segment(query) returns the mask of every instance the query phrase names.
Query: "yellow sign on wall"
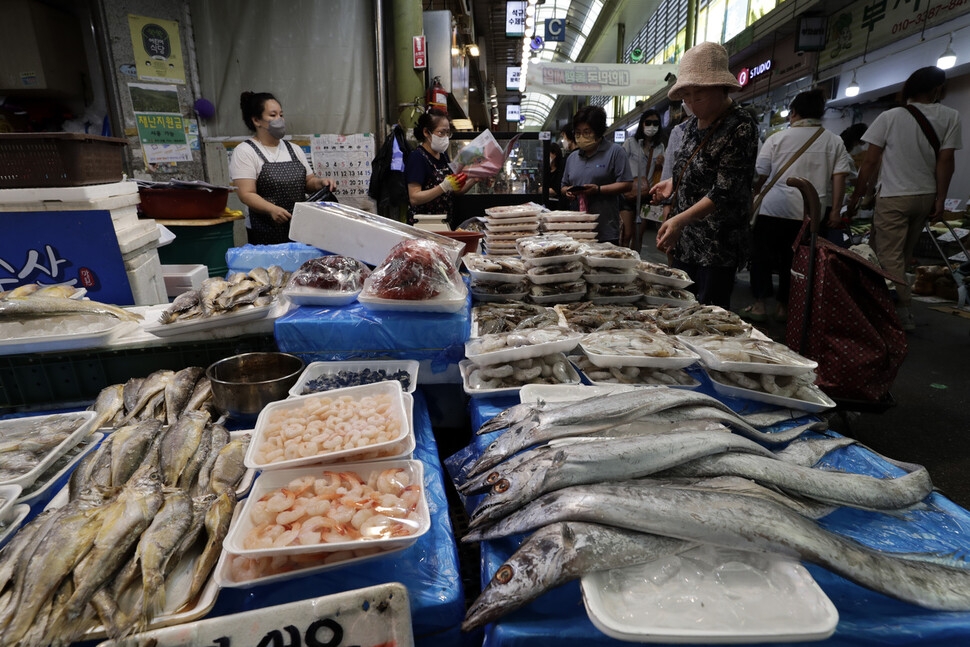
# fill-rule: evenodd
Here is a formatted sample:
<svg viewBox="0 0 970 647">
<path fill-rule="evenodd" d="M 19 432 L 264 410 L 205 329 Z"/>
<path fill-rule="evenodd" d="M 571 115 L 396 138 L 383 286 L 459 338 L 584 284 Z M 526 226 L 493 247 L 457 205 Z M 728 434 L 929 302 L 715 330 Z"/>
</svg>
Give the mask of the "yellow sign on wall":
<svg viewBox="0 0 970 647">
<path fill-rule="evenodd" d="M 165 20 L 143 16 L 129 15 L 129 26 L 138 78 L 143 80 L 185 83 L 185 75 L 179 35 L 179 26 L 177 21 Z"/>
</svg>

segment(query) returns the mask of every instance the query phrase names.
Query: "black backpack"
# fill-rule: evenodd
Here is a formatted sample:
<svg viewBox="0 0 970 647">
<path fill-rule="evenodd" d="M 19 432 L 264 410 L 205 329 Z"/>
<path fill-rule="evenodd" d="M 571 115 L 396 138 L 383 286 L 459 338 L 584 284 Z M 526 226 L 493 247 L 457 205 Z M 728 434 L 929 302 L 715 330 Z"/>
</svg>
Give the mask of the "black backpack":
<svg viewBox="0 0 970 647">
<path fill-rule="evenodd" d="M 372 162 L 372 173 L 367 194 L 376 201 L 379 213 L 385 213 L 387 210 L 408 204 L 409 200 L 404 171 L 391 170 L 394 142 L 396 141 L 405 162 L 412 150 L 406 140 L 404 132 L 400 125 L 395 124 L 390 135 L 388 136 Z"/>
</svg>

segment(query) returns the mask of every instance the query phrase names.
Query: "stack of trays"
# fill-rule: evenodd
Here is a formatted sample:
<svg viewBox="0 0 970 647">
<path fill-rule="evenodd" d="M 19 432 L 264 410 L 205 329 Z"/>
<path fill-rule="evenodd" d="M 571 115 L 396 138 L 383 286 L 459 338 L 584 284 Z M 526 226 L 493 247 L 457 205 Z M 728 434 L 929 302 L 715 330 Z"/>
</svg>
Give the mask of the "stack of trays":
<svg viewBox="0 0 970 647">
<path fill-rule="evenodd" d="M 485 209 L 486 232 L 484 247 L 487 254 L 496 255 L 516 255 L 516 242 L 519 238 L 537 235 L 539 228 L 539 221 L 538 214 L 542 211 L 542 207 L 533 203 L 528 204 L 496 207 Z"/>
<path fill-rule="evenodd" d="M 636 273 L 643 285 L 644 302 L 649 306 L 669 305 L 678 306 L 689 305 L 697 300 L 686 288 L 694 283 L 683 270 L 672 268 L 664 264 L 641 261 L 636 265 Z"/>
<path fill-rule="evenodd" d="M 495 302 L 522 301 L 528 294 L 530 286 L 524 262 L 516 258 L 492 255 L 465 254 L 462 259 L 471 277 L 470 289 L 476 302 Z"/>
<path fill-rule="evenodd" d="M 639 260 L 639 255 L 636 251 L 606 242 L 602 243 L 584 243 L 581 250 L 586 269 L 586 279 L 590 286 L 587 297 L 592 302 L 598 305 L 634 303 L 642 298 L 642 288 L 634 281 L 637 277 L 635 269 Z"/>
<path fill-rule="evenodd" d="M 414 227 L 421 230 L 434 232 L 451 231 L 447 223 L 447 214 L 417 214 L 414 216 L 415 222 Z"/>
<path fill-rule="evenodd" d="M 579 343 L 586 357 L 570 358 L 593 384 L 663 385 L 684 388 L 696 388 L 700 383 L 683 370 L 698 360 L 699 356 L 675 338 L 660 332 L 638 329 L 621 329 L 588 333 Z"/>
<path fill-rule="evenodd" d="M 517 244 L 517 249 L 527 268 L 527 274 L 531 283 L 529 298 L 535 304 L 569 303 L 581 300 L 586 295 L 586 282 L 582 279 L 583 271 L 579 243 L 570 237 L 560 234 L 547 234 L 520 239 Z"/>
<path fill-rule="evenodd" d="M 564 234 L 581 241 L 592 241 L 596 239 L 597 215 L 583 212 L 571 211 L 551 211 L 540 214 L 541 228 L 543 232 Z"/>
</svg>

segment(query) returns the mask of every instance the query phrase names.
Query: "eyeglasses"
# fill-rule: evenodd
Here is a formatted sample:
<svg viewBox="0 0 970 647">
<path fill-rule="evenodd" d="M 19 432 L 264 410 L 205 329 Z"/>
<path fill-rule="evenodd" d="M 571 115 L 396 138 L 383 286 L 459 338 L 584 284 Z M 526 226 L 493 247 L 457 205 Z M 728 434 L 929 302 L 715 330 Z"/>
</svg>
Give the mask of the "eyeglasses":
<svg viewBox="0 0 970 647">
<path fill-rule="evenodd" d="M 576 137 L 594 137 L 595 133 L 591 130 L 578 130 L 574 133 Z"/>
<path fill-rule="evenodd" d="M 451 130 L 446 128 L 447 129 L 440 129 L 436 131 L 435 131 L 431 134 L 441 137 L 450 137 L 451 133 Z"/>
<path fill-rule="evenodd" d="M 645 120 L 644 125 L 649 126 L 659 126 L 661 122 L 657 121 L 646 121 Z"/>
</svg>

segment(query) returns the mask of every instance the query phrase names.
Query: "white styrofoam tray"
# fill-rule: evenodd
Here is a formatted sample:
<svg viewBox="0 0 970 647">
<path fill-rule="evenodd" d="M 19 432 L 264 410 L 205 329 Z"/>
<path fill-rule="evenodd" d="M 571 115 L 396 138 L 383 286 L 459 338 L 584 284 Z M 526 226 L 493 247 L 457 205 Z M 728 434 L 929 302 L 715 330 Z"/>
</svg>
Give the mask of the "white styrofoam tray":
<svg viewBox="0 0 970 647">
<path fill-rule="evenodd" d="M 636 642 L 711 644 L 808 641 L 825 639 L 834 633 L 839 617 L 836 608 L 804 567 L 796 561 L 775 555 L 749 553 L 712 547 L 699 547 L 670 558 L 659 558 L 655 563 L 587 574 L 582 577 L 581 586 L 588 616 L 596 627 L 615 639 Z M 645 583 L 667 576 L 669 585 L 637 585 L 635 590 L 622 584 L 642 578 Z M 634 599 L 637 609 L 630 609 Z M 683 581 L 694 585 L 691 589 Z"/>
<path fill-rule="evenodd" d="M 492 217 L 486 216 L 485 219 L 486 226 L 511 226 L 520 224 L 533 225 L 538 226 L 539 220 L 537 216 L 496 217 Z"/>
<path fill-rule="evenodd" d="M 633 390 L 641 387 L 617 384 L 605 386 L 575 385 L 527 385 L 521 388 L 519 392 L 520 402 L 524 404 L 544 402 L 548 403 L 569 402 L 574 402 L 588 398 L 607 395 L 614 393 Z"/>
<path fill-rule="evenodd" d="M 576 281 L 583 276 L 583 269 L 570 272 L 547 274 L 542 274 L 534 273 L 534 268 L 530 268 L 527 275 L 530 282 L 537 285 L 556 283 L 560 283 Z"/>
<path fill-rule="evenodd" d="M 528 278 L 527 274 L 504 273 L 496 272 L 485 272 L 470 269 L 466 267 L 467 271 L 472 278 L 479 281 L 501 282 L 508 283 L 519 283 Z"/>
<path fill-rule="evenodd" d="M 693 284 L 693 281 L 689 279 L 682 279 L 670 276 L 664 276 L 637 269 L 637 274 L 645 283 L 652 284 L 663 285 L 671 287 L 683 289 Z"/>
<path fill-rule="evenodd" d="M 167 337 L 236 325 L 246 322 L 250 322 L 267 318 L 279 304 L 275 302 L 264 306 L 244 308 L 233 312 L 217 314 L 204 318 L 200 318 L 181 321 L 177 320 L 169 324 L 153 323 L 146 323 L 142 328 L 147 332 L 159 337 Z"/>
<path fill-rule="evenodd" d="M 198 264 L 161 264 L 163 278 L 169 297 L 175 297 L 184 292 L 201 288 L 203 282 L 208 276 L 208 270 L 206 265 Z"/>
<path fill-rule="evenodd" d="M 630 366 L 670 369 L 684 368 L 698 361 L 698 355 L 671 338 L 677 354 L 672 357 L 657 357 L 648 355 L 616 354 L 606 354 L 590 351 L 584 343 L 585 337 L 579 344 L 591 363 L 602 368 Z"/>
<path fill-rule="evenodd" d="M 489 389 L 475 389 L 470 386 L 468 379 L 475 365 L 471 360 L 465 359 L 459 362 L 459 368 L 462 378 L 464 392 L 468 395 L 473 398 L 508 395 L 518 392 L 523 386 Z M 569 381 L 562 384 L 579 384 L 581 380 L 579 373 L 573 364 L 566 361 L 569 373 Z M 558 356 L 566 360 L 564 353 L 557 353 Z"/>
<path fill-rule="evenodd" d="M 290 302 L 296 305 L 303 305 L 340 306 L 349 304 L 357 300 L 360 291 L 349 291 L 323 290 L 305 287 L 299 288 L 284 288 L 281 292 Z"/>
<path fill-rule="evenodd" d="M 540 296 L 532 295 L 528 297 L 531 302 L 537 305 L 553 304 L 568 303 L 580 301 L 585 297 L 586 293 L 585 291 L 582 292 L 576 292 L 560 294 L 544 295 Z"/>
<path fill-rule="evenodd" d="M 594 222 L 598 219 L 598 214 L 591 214 L 586 212 L 560 211 L 543 212 L 539 217 L 544 221 L 549 222 Z"/>
<path fill-rule="evenodd" d="M 778 375 L 796 375 L 813 370 L 818 366 L 818 362 L 800 356 L 783 344 L 771 340 L 753 339 L 729 338 L 733 342 L 748 344 L 762 345 L 792 357 L 792 361 L 788 363 L 747 362 L 726 360 L 704 346 L 713 342 L 715 338 L 682 336 L 677 338 L 698 354 L 703 365 L 722 372 L 739 372 L 764 373 Z"/>
<path fill-rule="evenodd" d="M 449 313 L 458 313 L 465 307 L 467 294 L 465 289 L 461 297 L 451 298 L 443 298 L 437 297 L 425 300 L 407 300 L 387 299 L 369 296 L 361 292 L 356 299 L 366 308 L 375 311 L 403 311 Z"/>
<path fill-rule="evenodd" d="M 483 337 L 465 342 L 466 358 L 481 366 L 490 365 L 500 363 L 506 363 L 560 353 L 566 353 L 576 347 L 582 337 L 581 333 L 569 331 L 570 335 L 560 340 L 510 348 L 503 348 L 499 350 L 481 353 L 472 353 L 478 340 L 485 339 Z M 497 333 L 503 335 L 508 333 Z"/>
<path fill-rule="evenodd" d="M 93 427 L 97 413 L 93 411 L 81 411 L 76 412 L 0 420 L 0 439 L 2 439 L 5 431 L 17 428 L 29 423 L 40 423 L 44 424 L 57 419 L 68 418 L 80 420 L 81 424 L 60 443 L 43 456 L 32 469 L 16 478 L 0 481 L 0 485 L 19 485 L 23 488 L 30 486 L 52 464 L 62 455 L 80 442 L 86 436 L 94 431 Z"/>
<path fill-rule="evenodd" d="M 123 321 L 114 317 L 104 317 L 104 328 L 97 330 L 79 333 L 68 333 L 57 335 L 34 335 L 27 337 L 11 337 L 0 334 L 0 355 L 14 355 L 22 353 L 47 353 L 63 350 L 74 350 L 82 348 L 96 348 L 106 345 L 110 340 L 127 334 L 138 327 L 137 322 Z M 0 332 L 4 328 L 0 324 Z"/>
<path fill-rule="evenodd" d="M 327 464 L 354 460 L 360 455 L 393 447 L 413 432 L 409 424 L 401 383 L 395 380 L 345 388 L 305 395 L 295 396 L 266 405 L 258 416 L 252 438 L 243 463 L 249 468 L 273 471 L 316 464 Z M 268 463 L 260 463 L 256 459 L 257 448 L 263 443 L 271 415 L 278 411 L 302 408 L 308 400 L 328 398 L 333 399 L 343 396 L 351 396 L 357 399 L 376 395 L 391 395 L 394 415 L 400 422 L 398 434 L 388 441 L 351 449 L 337 451 L 323 452 L 317 455 Z"/>
<path fill-rule="evenodd" d="M 655 369 L 665 372 L 673 372 L 675 371 L 684 373 L 691 381 L 686 384 L 667 384 L 655 382 L 640 382 L 632 383 L 616 381 L 596 380 L 590 376 L 591 371 L 586 369 L 580 368 L 576 356 L 571 356 L 567 358 L 586 379 L 592 384 L 598 386 L 604 386 L 619 385 L 640 387 L 653 386 L 665 386 L 669 388 L 673 388 L 689 390 L 695 390 L 701 386 L 701 382 L 692 377 L 691 375 L 682 369 Z M 610 367 L 599 367 L 608 371 Z"/>
<path fill-rule="evenodd" d="M 332 644 L 319 639 L 336 635 L 332 628 L 335 624 L 342 636 L 341 645 L 393 645 L 397 647 L 414 647 L 408 593 L 403 584 L 392 582 L 384 584 L 222 616 L 178 626 L 136 634 L 126 641 L 126 645 L 169 647 L 192 645 L 196 646 L 217 644 L 234 645 L 278 644 L 271 639 L 292 629 L 299 636 L 314 636 L 314 645 Z M 103 642 L 97 647 L 116 647 L 117 642 Z M 304 644 L 293 640 L 293 645 Z"/>
<path fill-rule="evenodd" d="M 374 371 L 383 369 L 389 375 L 403 369 L 408 372 L 410 384 L 406 391 L 411 394 L 415 391 L 418 377 L 419 362 L 415 360 L 368 360 L 329 361 L 312 362 L 306 367 L 296 383 L 288 392 L 290 396 L 309 395 L 302 392 L 308 382 L 322 376 L 336 375 L 342 371 L 353 371 L 357 372 L 367 369 Z"/>
<path fill-rule="evenodd" d="M 416 214 L 412 217 L 417 221 L 423 221 L 444 222 L 447 220 L 448 214 Z"/>
<path fill-rule="evenodd" d="M 22 487 L 18 484 L 11 484 L 9 485 L 0 485 L 0 524 L 4 524 L 12 514 L 14 506 L 22 491 Z"/>
<path fill-rule="evenodd" d="M 544 211 L 545 207 L 532 202 L 519 205 L 498 206 L 484 209 L 485 215 L 491 218 L 507 218 L 531 216 L 535 217 Z"/>
<path fill-rule="evenodd" d="M 632 294 L 630 295 L 600 296 L 588 296 L 588 300 L 595 305 L 619 305 L 637 303 L 643 296 L 639 294 Z"/>
<path fill-rule="evenodd" d="M 558 255 L 554 255 L 542 257 L 533 257 L 521 256 L 527 267 L 533 267 L 547 265 L 560 264 L 578 260 L 582 257 L 577 251 L 577 253 Z"/>
<path fill-rule="evenodd" d="M 14 506 L 8 519 L 0 521 L 0 548 L 2 548 L 19 528 L 31 510 L 30 506 L 26 504 L 18 504 Z"/>
<path fill-rule="evenodd" d="M 528 294 L 528 292 L 521 292 L 502 294 L 494 294 L 483 292 L 478 292 L 472 289 L 473 300 L 477 303 L 504 303 L 516 301 L 522 301 Z"/>
<path fill-rule="evenodd" d="M 544 223 L 544 228 L 548 231 L 579 231 L 592 230 L 596 229 L 598 222 L 587 222 L 573 221 L 565 222 L 549 221 Z"/>
<path fill-rule="evenodd" d="M 242 502 L 244 506 L 236 526 L 230 530 L 223 543 L 224 549 L 234 554 L 247 556 L 290 555 L 348 550 L 367 547 L 380 547 L 384 548 L 410 546 L 430 529 L 431 521 L 425 493 L 423 463 L 417 460 L 388 460 L 367 462 L 340 464 L 340 472 L 357 474 L 365 483 L 372 473 L 395 468 L 404 469 L 410 476 L 410 484 L 419 486 L 421 494 L 417 510 L 420 520 L 413 533 L 406 536 L 386 539 L 362 539 L 337 542 L 266 548 L 247 549 L 244 545 L 245 535 L 255 527 L 250 514 L 256 502 L 272 491 L 283 488 L 293 480 L 306 476 L 319 476 L 328 471 L 332 471 L 331 466 L 319 465 L 294 469 L 265 471 L 255 480 L 250 495 Z"/>
<path fill-rule="evenodd" d="M 591 284 L 627 284 L 633 282 L 637 277 L 636 272 L 626 272 L 621 274 L 588 272 L 584 274 L 584 279 Z"/>
<path fill-rule="evenodd" d="M 808 401 L 741 387 L 727 384 L 719 381 L 707 371 L 706 372 L 716 392 L 725 396 L 755 401 L 782 407 L 814 413 L 819 413 L 837 407 L 836 403 L 815 385 L 810 386 L 815 396 L 815 401 Z"/>
<path fill-rule="evenodd" d="M 71 472 L 86 455 L 96 448 L 105 435 L 100 432 L 94 432 L 70 449 L 56 461 L 30 485 L 23 489 L 17 501 L 18 504 L 26 504 L 32 506 L 50 493 L 51 489 L 62 477 Z M 58 466 L 66 456 L 72 456 L 62 466 Z"/>
<path fill-rule="evenodd" d="M 582 256 L 584 261 L 588 267 L 593 268 L 603 267 L 607 268 L 622 269 L 633 271 L 639 261 L 637 258 L 618 258 L 606 257 L 587 253 Z"/>
</svg>

